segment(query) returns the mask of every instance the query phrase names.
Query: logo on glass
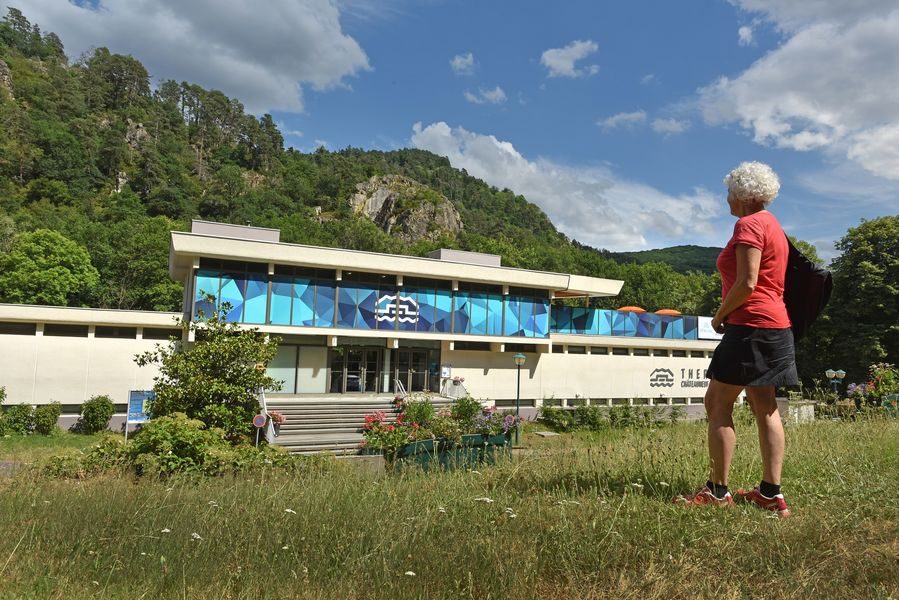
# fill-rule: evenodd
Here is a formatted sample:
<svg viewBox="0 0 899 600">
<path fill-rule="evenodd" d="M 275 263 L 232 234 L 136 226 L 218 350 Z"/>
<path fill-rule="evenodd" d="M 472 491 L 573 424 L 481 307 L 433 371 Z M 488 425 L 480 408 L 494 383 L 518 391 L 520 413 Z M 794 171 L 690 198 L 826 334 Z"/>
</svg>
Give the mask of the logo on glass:
<svg viewBox="0 0 899 600">
<path fill-rule="evenodd" d="M 656 368 L 650 375 L 650 387 L 674 387 L 674 373 L 669 369 Z"/>
<path fill-rule="evenodd" d="M 402 323 L 417 323 L 419 318 L 419 304 L 412 298 L 399 295 L 384 295 L 379 298 L 377 307 L 376 316 L 376 321 L 398 321 Z"/>
</svg>

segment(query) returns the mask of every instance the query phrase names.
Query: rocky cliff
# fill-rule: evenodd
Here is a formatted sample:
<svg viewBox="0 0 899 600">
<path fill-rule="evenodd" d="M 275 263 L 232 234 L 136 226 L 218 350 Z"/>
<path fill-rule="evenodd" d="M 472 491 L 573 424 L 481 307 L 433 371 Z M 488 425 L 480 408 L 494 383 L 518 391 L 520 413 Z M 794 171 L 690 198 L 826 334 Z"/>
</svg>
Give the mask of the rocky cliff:
<svg viewBox="0 0 899 600">
<path fill-rule="evenodd" d="M 454 237 L 464 228 L 460 214 L 446 197 L 432 189 L 406 177 L 395 175 L 388 176 L 375 176 L 365 182 L 358 184 L 354 193 L 350 196 L 349 201 L 355 214 L 363 215 L 371 220 L 387 233 L 409 242 L 426 239 L 433 240 L 443 235 Z"/>
</svg>

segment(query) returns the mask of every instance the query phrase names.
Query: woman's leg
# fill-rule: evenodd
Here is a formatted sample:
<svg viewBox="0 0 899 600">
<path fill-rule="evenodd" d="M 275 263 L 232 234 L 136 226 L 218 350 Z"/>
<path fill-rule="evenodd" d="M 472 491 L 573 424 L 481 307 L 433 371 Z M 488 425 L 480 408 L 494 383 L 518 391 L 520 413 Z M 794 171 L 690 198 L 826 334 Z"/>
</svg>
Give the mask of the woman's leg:
<svg viewBox="0 0 899 600">
<path fill-rule="evenodd" d="M 710 479 L 714 484 L 727 485 L 730 466 L 734 452 L 736 441 L 733 419 L 733 409 L 735 401 L 743 387 L 728 384 L 712 379 L 706 393 L 704 401 L 708 423 L 708 440 L 711 465 L 711 474 Z"/>
<path fill-rule="evenodd" d="M 775 386 L 765 386 L 763 387 L 747 387 L 747 397 L 757 422 L 759 441 L 763 464 L 763 480 L 771 484 L 781 485 L 781 472 L 785 448 L 785 435 L 775 396 Z"/>
</svg>

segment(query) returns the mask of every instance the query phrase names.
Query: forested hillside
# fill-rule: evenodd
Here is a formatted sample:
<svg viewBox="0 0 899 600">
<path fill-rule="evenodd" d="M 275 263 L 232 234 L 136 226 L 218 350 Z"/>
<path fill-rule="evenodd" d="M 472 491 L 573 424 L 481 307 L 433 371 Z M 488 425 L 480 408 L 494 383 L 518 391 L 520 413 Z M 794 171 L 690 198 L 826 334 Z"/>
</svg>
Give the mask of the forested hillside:
<svg viewBox="0 0 899 600">
<path fill-rule="evenodd" d="M 269 114 L 258 118 L 245 113 L 240 101 L 187 82 L 163 81 L 153 91 L 147 71 L 136 57 L 114 54 L 102 47 L 70 64 L 59 38 L 28 22 L 19 11 L 12 8 L 0 26 L 0 206 L 0 245 L 18 258 L 0 262 L 5 287 L 0 290 L 0 300 L 162 310 L 179 307 L 181 291 L 167 276 L 168 231 L 188 228 L 191 217 L 280 228 L 283 241 L 394 253 L 420 255 L 440 246 L 500 254 L 505 265 L 624 279 L 626 284 L 621 296 L 605 305 L 637 304 L 651 309 L 674 307 L 690 313 L 709 313 L 716 298 L 716 281 L 704 274 L 679 274 L 666 265 L 621 265 L 601 253 L 572 244 L 535 205 L 508 189 L 499 190 L 450 166 L 448 160 L 421 150 L 369 151 L 351 148 L 332 153 L 322 148 L 310 154 L 283 148 L 283 137 Z M 447 197 L 461 214 L 465 229 L 453 238 L 408 242 L 386 234 L 368 219 L 353 215 L 348 200 L 356 185 L 375 175 L 405 175 Z M 68 284 L 50 283 L 51 266 L 62 260 L 68 267 Z"/>
<path fill-rule="evenodd" d="M 670 265 L 676 272 L 687 273 L 695 271 L 711 274 L 715 272 L 716 268 L 715 263 L 721 248 L 690 245 L 685 245 L 659 249 L 630 252 L 612 252 L 607 255 L 618 262 L 643 264 L 653 262 L 663 262 Z"/>
</svg>

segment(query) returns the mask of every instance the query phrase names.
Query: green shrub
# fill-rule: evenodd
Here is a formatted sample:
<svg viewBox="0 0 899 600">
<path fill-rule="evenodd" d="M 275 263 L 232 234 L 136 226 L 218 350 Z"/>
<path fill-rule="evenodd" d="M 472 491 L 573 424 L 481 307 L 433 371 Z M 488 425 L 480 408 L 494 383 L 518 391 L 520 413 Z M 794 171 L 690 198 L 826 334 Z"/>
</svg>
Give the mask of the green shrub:
<svg viewBox="0 0 899 600">
<path fill-rule="evenodd" d="M 576 422 L 574 412 L 559 407 L 543 406 L 540 410 L 542 420 L 546 425 L 555 430 L 560 431 L 568 431 L 576 428 Z"/>
<path fill-rule="evenodd" d="M 37 406 L 33 412 L 33 429 L 36 434 L 45 435 L 50 435 L 59 431 L 58 420 L 61 414 L 61 406 L 59 402 L 51 402 L 51 403 Z"/>
<path fill-rule="evenodd" d="M 404 421 L 408 423 L 416 423 L 422 426 L 425 426 L 435 419 L 436 413 L 434 406 L 428 398 L 424 398 L 416 400 L 414 399 L 406 402 L 403 411 L 405 415 Z"/>
<path fill-rule="evenodd" d="M 2 405 L 6 398 L 6 394 L 5 387 L 0 386 L 0 437 L 7 435 L 7 429 L 6 416 L 5 412 L 2 408 Z"/>
<path fill-rule="evenodd" d="M 614 406 L 609 409 L 609 419 L 611 427 L 630 427 L 636 425 L 638 421 L 637 416 L 633 407 L 628 405 L 620 405 L 618 406 Z"/>
<path fill-rule="evenodd" d="M 667 418 L 671 424 L 676 424 L 682 421 L 686 418 L 686 410 L 683 406 L 677 405 L 673 405 L 669 407 Z"/>
<path fill-rule="evenodd" d="M 575 408 L 575 419 L 579 426 L 592 431 L 598 431 L 609 427 L 609 420 L 606 411 L 598 406 L 592 405 L 583 405 Z"/>
<path fill-rule="evenodd" d="M 129 455 L 133 460 L 139 474 L 160 475 L 167 475 L 179 472 L 197 472 L 214 474 L 219 471 L 219 456 L 212 451 L 219 449 L 226 449 L 230 447 L 223 430 L 216 428 L 207 428 L 202 421 L 187 418 L 182 412 L 150 420 L 134 437 L 133 442 L 128 449 Z"/>
<path fill-rule="evenodd" d="M 10 406 L 6 411 L 5 418 L 7 433 L 13 433 L 23 435 L 31 433 L 34 428 L 34 407 L 26 404 Z"/>
<path fill-rule="evenodd" d="M 468 395 L 464 397 L 456 399 L 452 404 L 450 408 L 452 418 L 463 424 L 469 424 L 473 422 L 476 417 L 482 413 L 483 407 L 479 401 Z"/>
<path fill-rule="evenodd" d="M 106 395 L 97 395 L 84 402 L 82 406 L 79 420 L 77 426 L 78 432 L 86 434 L 95 434 L 106 430 L 109 422 L 115 411 L 114 402 Z"/>
</svg>

